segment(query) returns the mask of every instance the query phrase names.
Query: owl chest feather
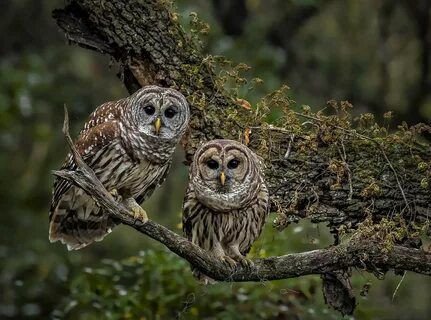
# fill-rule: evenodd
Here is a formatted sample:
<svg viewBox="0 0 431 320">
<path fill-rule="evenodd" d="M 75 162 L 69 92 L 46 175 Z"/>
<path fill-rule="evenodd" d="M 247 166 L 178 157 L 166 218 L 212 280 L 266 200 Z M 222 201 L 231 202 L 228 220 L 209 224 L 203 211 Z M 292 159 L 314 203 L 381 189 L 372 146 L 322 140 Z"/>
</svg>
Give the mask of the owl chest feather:
<svg viewBox="0 0 431 320">
<path fill-rule="evenodd" d="M 132 159 L 125 150 L 121 143 L 116 142 L 111 145 L 99 151 L 92 160 L 91 166 L 102 183 L 108 190 L 115 189 L 127 189 L 134 198 L 145 192 L 147 188 L 154 184 L 160 179 L 162 165 L 150 162 L 143 157 Z"/>
<path fill-rule="evenodd" d="M 213 213 L 213 219 L 216 223 L 215 224 L 220 226 L 218 233 L 221 243 L 228 246 L 232 244 L 238 244 L 241 251 L 245 251 L 260 234 L 260 230 L 259 226 L 262 225 L 262 217 L 258 213 L 255 207 L 256 203 L 248 207 L 241 209 L 232 211 L 228 213 L 220 213 L 222 214 Z"/>
<path fill-rule="evenodd" d="M 222 244 L 223 247 L 227 247 L 237 245 L 242 253 L 248 252 L 253 242 L 257 239 L 261 232 L 266 216 L 266 209 L 259 200 L 251 202 L 247 207 L 227 212 L 216 212 L 198 203 L 195 213 L 191 216 L 190 223 L 191 228 L 190 233 L 192 242 L 207 250 L 211 251 L 217 242 Z"/>
</svg>

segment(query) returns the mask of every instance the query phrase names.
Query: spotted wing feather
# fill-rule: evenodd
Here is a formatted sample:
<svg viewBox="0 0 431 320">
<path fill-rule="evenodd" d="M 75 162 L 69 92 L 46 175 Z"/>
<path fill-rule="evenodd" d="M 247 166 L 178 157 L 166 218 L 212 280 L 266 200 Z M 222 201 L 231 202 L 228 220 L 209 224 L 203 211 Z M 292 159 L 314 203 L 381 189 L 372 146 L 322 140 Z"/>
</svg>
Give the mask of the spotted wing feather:
<svg viewBox="0 0 431 320">
<path fill-rule="evenodd" d="M 49 237 L 52 242 L 59 240 L 68 245 L 68 249 L 77 249 L 81 248 L 95 240 L 100 240 L 108 233 L 115 224 L 112 220 L 102 214 L 92 199 L 81 190 L 64 179 L 56 178 L 54 183 L 53 194 L 49 218 L 50 224 L 50 228 Z M 93 170 L 98 166 L 104 157 L 115 156 L 115 150 L 113 146 L 121 142 L 118 117 L 120 116 L 121 109 L 118 102 L 110 102 L 102 105 L 93 112 L 80 134 L 74 145 L 83 159 Z M 61 168 L 63 170 L 76 170 L 76 165 L 71 154 L 69 154 L 65 162 Z"/>
</svg>

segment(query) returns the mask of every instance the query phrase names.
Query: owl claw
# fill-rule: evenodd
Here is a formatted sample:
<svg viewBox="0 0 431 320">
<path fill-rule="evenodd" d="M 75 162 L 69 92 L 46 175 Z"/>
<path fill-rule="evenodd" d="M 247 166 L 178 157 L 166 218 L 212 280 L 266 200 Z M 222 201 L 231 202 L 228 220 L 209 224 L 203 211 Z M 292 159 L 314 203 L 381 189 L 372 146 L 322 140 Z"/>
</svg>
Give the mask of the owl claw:
<svg viewBox="0 0 431 320">
<path fill-rule="evenodd" d="M 110 192 L 111 196 L 113 197 L 116 202 L 121 202 L 122 200 L 122 196 L 118 193 L 117 189 L 112 189 Z"/>
<path fill-rule="evenodd" d="M 148 221 L 148 217 L 146 211 L 142 208 L 139 205 L 139 209 L 138 207 L 133 208 L 132 211 L 134 215 L 135 220 L 141 221 L 142 223 L 146 223 Z"/>
<path fill-rule="evenodd" d="M 228 256 L 222 256 L 221 259 L 224 263 L 228 265 L 231 269 L 233 269 L 237 266 L 237 262 L 235 260 Z"/>
<path fill-rule="evenodd" d="M 145 223 L 148 221 L 148 217 L 146 211 L 136 202 L 134 198 L 129 198 L 124 201 L 123 204 L 130 210 L 135 221 L 139 221 L 143 223 Z"/>
<path fill-rule="evenodd" d="M 239 257 L 236 257 L 236 261 L 243 267 L 245 268 L 249 268 L 253 266 L 254 264 L 252 260 L 247 258 L 243 256 Z"/>
</svg>

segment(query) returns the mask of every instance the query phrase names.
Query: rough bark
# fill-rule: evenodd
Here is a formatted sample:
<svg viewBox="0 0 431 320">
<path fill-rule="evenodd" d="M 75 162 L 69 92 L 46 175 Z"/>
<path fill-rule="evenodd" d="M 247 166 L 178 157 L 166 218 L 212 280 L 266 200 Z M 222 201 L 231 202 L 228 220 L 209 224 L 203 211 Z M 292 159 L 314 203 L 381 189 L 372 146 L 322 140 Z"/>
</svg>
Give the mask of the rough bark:
<svg viewBox="0 0 431 320">
<path fill-rule="evenodd" d="M 54 18 L 70 42 L 108 55 L 120 63 L 120 78 L 131 93 L 147 83 L 175 87 L 185 94 L 192 108 L 192 122 L 182 143 L 188 161 L 200 143 L 213 138 L 231 138 L 248 142 L 250 147 L 262 156 L 266 164 L 266 175 L 270 190 L 273 210 L 278 212 L 278 227 L 283 228 L 302 219 L 329 224 L 338 241 L 338 235 L 359 228 L 349 241 L 326 249 L 259 260 L 248 270 L 239 268 L 232 273 L 202 250 L 170 231 L 152 222 L 142 225 L 129 219 L 123 208 L 119 208 L 102 188 L 88 188 L 93 183 L 83 168 L 75 172 L 56 172 L 61 176 L 81 186 L 97 199 L 99 203 L 126 224 L 155 239 L 217 280 L 246 281 L 272 280 L 311 274 L 324 274 L 354 266 L 374 270 L 375 268 L 405 270 L 431 275 L 431 255 L 415 248 L 420 246 L 419 235 L 429 234 L 429 205 L 431 198 L 427 180 L 431 175 L 429 167 L 431 156 L 429 144 L 418 142 L 417 134 L 428 127 L 402 128 L 391 134 L 376 125 L 368 115 L 355 120 L 344 110 L 349 105 L 345 103 L 335 108 L 338 112 L 332 116 L 313 114 L 306 109 L 302 114 L 289 110 L 290 102 L 276 93 L 263 98 L 260 108 L 281 104 L 287 111 L 277 127 L 265 124 L 261 113 L 243 108 L 234 94 L 224 88 L 216 71 L 213 57 L 203 57 L 196 40 L 181 27 L 170 3 L 163 0 L 128 1 L 82 0 L 70 2 L 64 9 L 54 11 Z M 343 285 L 345 290 L 350 288 L 348 283 Z"/>
</svg>

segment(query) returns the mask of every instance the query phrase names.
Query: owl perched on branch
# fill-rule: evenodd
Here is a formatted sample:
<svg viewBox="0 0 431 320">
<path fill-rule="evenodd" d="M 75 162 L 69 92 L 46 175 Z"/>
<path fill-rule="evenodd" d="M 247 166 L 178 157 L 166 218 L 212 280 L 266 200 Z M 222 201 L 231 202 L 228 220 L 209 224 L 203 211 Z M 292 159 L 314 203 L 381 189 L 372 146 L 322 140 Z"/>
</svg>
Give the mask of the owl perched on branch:
<svg viewBox="0 0 431 320">
<path fill-rule="evenodd" d="M 253 243 L 259 236 L 264 225 L 268 210 L 269 197 L 259 159 L 252 151 L 243 144 L 230 140 L 214 140 L 205 144 L 198 149 L 194 156 L 190 171 L 189 184 L 183 206 L 183 231 L 190 241 L 210 252 L 216 257 L 226 262 L 232 267 L 239 263 L 246 265 L 252 263 L 245 257 Z"/>
<path fill-rule="evenodd" d="M 186 128 L 190 117 L 188 104 L 184 96 L 176 90 L 154 86 L 148 86 L 139 90 L 129 97 L 116 101 L 104 103 L 91 114 L 75 143 L 76 148 L 84 160 L 93 170 L 106 189 L 134 213 L 135 218 L 145 222 L 147 218 L 145 211 L 139 206 L 164 180 L 169 169 L 174 150 Z M 81 189 L 62 179 L 57 178 L 54 183 L 50 217 L 49 238 L 51 242 L 60 241 L 68 246 L 69 250 L 80 249 L 95 241 L 101 241 L 117 223 L 109 215 L 99 208 L 92 198 Z M 61 169 L 66 170 L 75 170 L 76 166 L 70 153 Z"/>
</svg>

